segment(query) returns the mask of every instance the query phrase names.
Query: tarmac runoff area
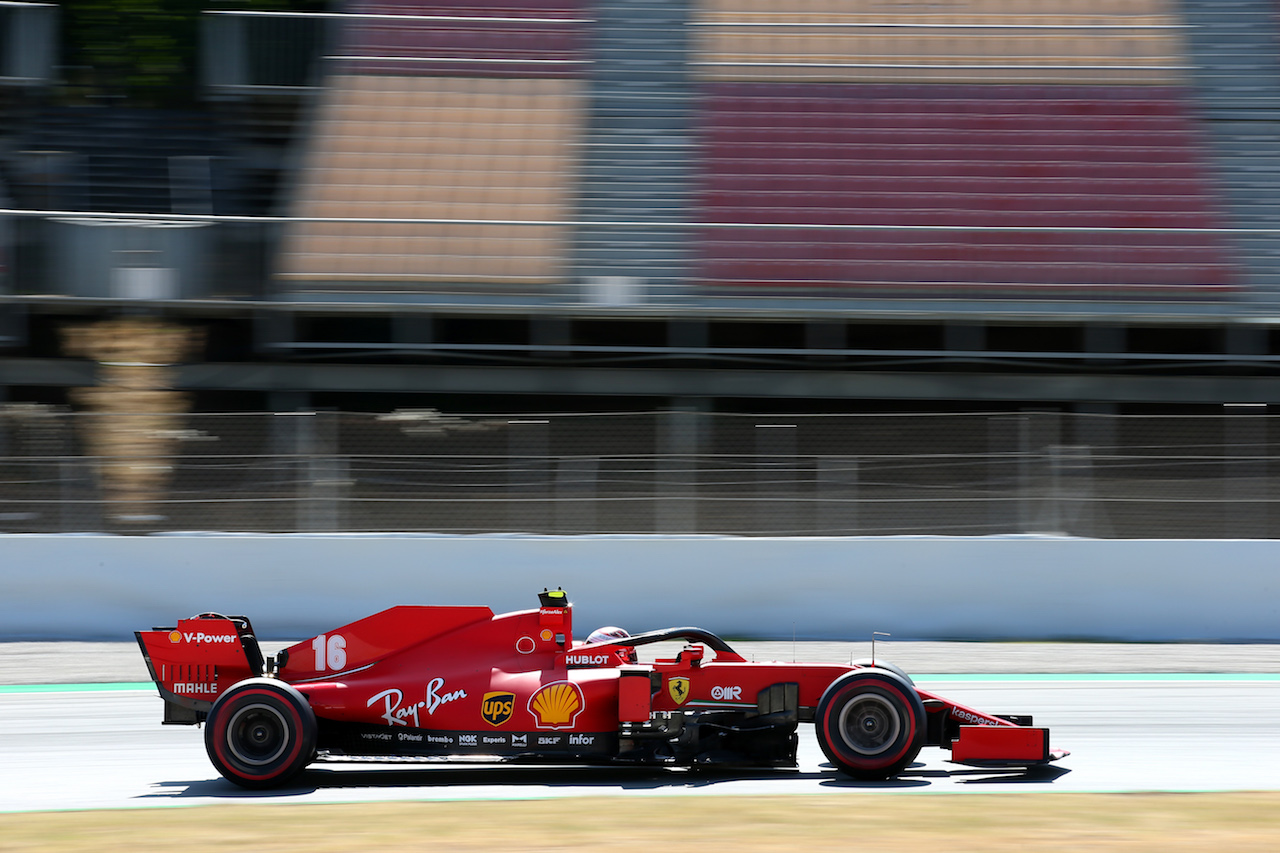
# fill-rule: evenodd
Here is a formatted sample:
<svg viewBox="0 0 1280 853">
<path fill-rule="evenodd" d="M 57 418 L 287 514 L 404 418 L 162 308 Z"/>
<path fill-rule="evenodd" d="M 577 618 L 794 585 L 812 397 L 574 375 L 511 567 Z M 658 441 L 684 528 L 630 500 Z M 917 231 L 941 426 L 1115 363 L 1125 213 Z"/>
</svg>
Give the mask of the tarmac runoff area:
<svg viewBox="0 0 1280 853">
<path fill-rule="evenodd" d="M 1280 673 L 1280 644 L 1164 644 L 941 642 L 883 641 L 876 644 L 875 657 L 893 663 L 912 675 L 1014 674 Z M 0 642 L 0 685 L 130 683 L 150 681 L 136 642 L 66 642 Z M 870 641 L 844 642 L 730 641 L 731 645 L 749 660 L 844 662 L 870 659 L 872 654 Z M 292 641 L 262 641 L 265 655 L 292 645 Z"/>
<path fill-rule="evenodd" d="M 868 815 L 881 819 L 887 805 L 861 799 L 864 794 L 909 799 L 880 843 L 860 843 L 865 849 L 982 851 L 1084 850 L 1280 850 L 1280 783 L 1275 772 L 1280 754 L 1280 645 L 1171 645 L 881 642 L 876 657 L 899 664 L 929 689 L 974 708 L 1032 714 L 1071 755 L 1050 767 L 1015 773 L 953 766 L 939 749 L 928 750 L 893 783 L 859 783 L 834 774 L 811 732 L 802 732 L 795 770 L 720 774 L 590 767 L 546 769 L 446 763 L 423 766 L 315 765 L 290 788 L 248 793 L 218 778 L 205 753 L 202 731 L 161 725 L 158 701 L 135 643 L 0 643 L 0 748 L 7 772 L 0 774 L 0 837 L 33 839 L 23 850 L 159 851 L 172 848 L 173 832 L 141 844 L 157 806 L 229 808 L 232 822 L 248 819 L 253 809 L 362 803 L 362 808 L 398 809 L 358 829 L 381 834 L 394 824 L 413 842 L 379 849 L 420 850 L 422 837 L 446 839 L 462 850 L 497 841 L 489 832 L 463 839 L 458 824 L 415 824 L 428 813 L 447 821 L 470 800 L 485 810 L 484 827 L 527 824 L 508 816 L 521 807 L 513 801 L 539 799 L 538 813 L 555 817 L 555 826 L 579 828 L 590 814 L 635 816 L 647 796 L 682 802 L 711 796 L 689 814 L 733 813 L 711 843 L 743 849 L 846 849 L 851 819 L 866 831 Z M 733 643 L 747 658 L 841 662 L 869 657 L 869 643 Z M 828 834 L 814 840 L 793 826 L 791 843 L 756 844 L 772 822 L 760 820 L 761 811 L 803 809 L 830 809 L 799 824 Z M 975 829 L 974 793 L 983 795 L 979 810 L 992 819 L 1026 809 L 1033 824 Z M 65 813 L 46 817 L 16 813 L 97 811 L 85 820 L 80 844 L 65 844 Z M 272 849 L 347 850 L 368 847 L 368 838 L 346 838 L 343 845 L 298 845 L 292 836 Z M 608 834 L 582 836 L 576 844 L 553 832 L 551 849 L 595 849 L 611 840 Z M 665 809 L 636 825 L 677 823 L 684 833 L 703 824 Z M 1176 826 L 1167 816 L 1170 809 L 1179 814 L 1198 807 L 1207 816 Z M 1075 816 L 1046 833 L 1040 822 L 1064 809 Z M 340 814 L 315 813 L 315 822 L 353 830 Z M 1029 794 L 1088 796 L 1084 803 L 1048 802 Z M 1170 793 L 1206 796 L 1171 807 Z M 1137 792 L 1160 792 L 1165 799 L 1135 801 Z M 922 828 L 920 839 L 903 838 L 904 826 Z M 691 846 L 676 838 L 664 846 L 684 850 Z M 296 820 L 284 817 L 281 828 L 296 828 Z M 263 643 L 268 654 L 287 644 Z"/>
</svg>

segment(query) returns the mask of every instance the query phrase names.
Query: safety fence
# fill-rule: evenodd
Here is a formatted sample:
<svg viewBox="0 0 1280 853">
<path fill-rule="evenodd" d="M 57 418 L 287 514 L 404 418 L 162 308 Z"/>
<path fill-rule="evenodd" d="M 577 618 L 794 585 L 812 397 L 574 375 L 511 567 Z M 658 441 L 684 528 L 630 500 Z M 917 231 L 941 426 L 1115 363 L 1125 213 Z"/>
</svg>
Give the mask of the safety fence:
<svg viewBox="0 0 1280 853">
<path fill-rule="evenodd" d="M 1240 406 L 1201 416 L 1127 416 L 1035 411 L 1008 413 L 762 416 L 689 411 L 531 416 L 451 415 L 428 409 L 363 414 L 338 412 L 136 415 L 77 414 L 53 407 L 12 405 L 0 409 L 0 532 L 300 531 L 593 534 L 683 533 L 778 536 L 1063 534 L 1099 538 L 1280 538 L 1280 512 L 1273 511 L 1277 420 L 1264 407 Z"/>
</svg>

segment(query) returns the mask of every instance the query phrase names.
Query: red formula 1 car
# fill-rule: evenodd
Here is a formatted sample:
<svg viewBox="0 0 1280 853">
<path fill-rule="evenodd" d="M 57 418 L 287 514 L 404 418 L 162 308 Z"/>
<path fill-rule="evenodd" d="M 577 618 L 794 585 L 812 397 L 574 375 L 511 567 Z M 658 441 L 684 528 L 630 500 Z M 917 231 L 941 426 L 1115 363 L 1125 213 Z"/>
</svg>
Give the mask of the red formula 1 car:
<svg viewBox="0 0 1280 853">
<path fill-rule="evenodd" d="M 925 745 L 948 749 L 954 762 L 987 767 L 1023 767 L 1047 763 L 1067 754 L 1049 747 L 1049 732 L 1026 717 L 984 714 L 921 690 L 902 672 L 887 664 L 812 664 L 747 661 L 718 636 L 699 628 L 671 628 L 628 637 L 620 630 L 598 642 L 574 643 L 571 606 L 562 590 L 542 592 L 538 609 L 496 615 L 486 606 L 398 606 L 296 644 L 265 661 L 248 618 L 207 613 L 135 635 L 163 700 L 165 724 L 204 724 L 208 757 L 223 776 L 242 787 L 263 788 L 283 784 L 313 761 L 325 759 L 483 757 L 544 763 L 796 766 L 799 722 L 813 722 L 820 748 L 839 770 L 859 780 L 889 779 L 907 767 Z M 636 648 L 665 640 L 685 643 L 675 657 L 640 664 Z"/>
</svg>

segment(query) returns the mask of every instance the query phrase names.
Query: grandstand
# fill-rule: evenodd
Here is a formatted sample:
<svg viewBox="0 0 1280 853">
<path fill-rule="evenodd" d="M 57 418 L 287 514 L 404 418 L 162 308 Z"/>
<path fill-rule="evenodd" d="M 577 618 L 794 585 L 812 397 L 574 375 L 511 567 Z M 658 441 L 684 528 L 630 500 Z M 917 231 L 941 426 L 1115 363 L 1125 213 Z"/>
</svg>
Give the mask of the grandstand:
<svg viewBox="0 0 1280 853">
<path fill-rule="evenodd" d="M 583 93 L 577 79 L 584 66 L 582 19 L 571 3 L 480 3 L 431 6 L 408 2 L 359 2 L 349 5 L 350 23 L 341 34 L 289 210 L 306 219 L 466 220 L 462 223 L 429 225 L 302 222 L 291 229 L 283 248 L 279 280 L 344 291 L 369 286 L 381 291 L 432 289 L 435 283 L 461 283 L 480 290 L 493 285 L 550 284 L 564 277 L 570 235 L 563 224 L 573 218 L 573 190 Z"/>
<path fill-rule="evenodd" d="M 583 281 L 607 280 L 611 260 L 632 288 L 703 296 L 784 287 L 786 296 L 994 298 L 1192 299 L 1228 298 L 1242 278 L 1218 232 L 1225 225 L 1187 93 L 1188 61 L 1174 11 L 1161 2 L 1021 4 L 973 2 L 886 13 L 875 4 L 802 2 L 779 12 L 759 3 L 694 3 L 684 24 L 693 33 L 684 60 L 700 109 L 680 144 L 668 146 L 677 189 L 695 219 L 721 227 L 692 229 L 695 263 L 683 280 L 655 276 L 633 258 L 607 257 Z M 431 16 L 354 18 L 329 85 L 293 211 L 301 217 L 466 220 L 467 224 L 299 224 L 286 244 L 280 278 L 291 290 L 407 290 L 483 292 L 493 284 L 532 284 L 557 295 L 575 276 L 565 249 L 569 235 L 556 225 L 598 202 L 585 196 L 573 203 L 577 151 L 587 148 L 583 95 L 569 96 L 552 81 L 576 77 L 607 91 L 592 72 L 581 9 L 512 6 L 483 3 L 434 9 Z M 501 91 L 530 78 L 543 81 L 515 103 L 502 104 Z M 645 213 L 644 198 L 605 210 L 621 217 Z M 655 224 L 656 240 L 672 240 L 679 217 Z M 626 181 L 631 163 L 614 162 L 615 179 Z M 498 65 L 494 44 L 515 44 Z M 609 49 L 615 55 L 643 49 L 633 44 Z M 383 106 L 362 111 L 362 99 L 376 99 Z M 404 10 L 370 5 L 371 14 Z M 413 182 L 388 188 L 411 171 Z"/>
<path fill-rule="evenodd" d="M 202 329 L 209 359 L 177 373 L 198 407 L 376 409 L 405 394 L 462 408 L 587 409 L 690 407 L 699 411 L 1001 406 L 1099 410 L 1270 401 L 1280 348 L 1276 327 L 1280 83 L 1275 5 L 1261 0 L 941 0 L 937 2 L 706 0 L 360 0 L 322 14 L 219 12 L 205 16 L 199 120 L 61 101 L 40 61 L 5 54 L 1 175 L 13 195 L 3 384 L 12 398 L 59 402 L 94 373 L 55 344 L 67 319 L 104 310 L 152 312 Z M 198 240 L 161 237 L 182 215 L 210 225 Z M 95 118 L 81 139 L 65 122 L 79 109 Z"/>
<path fill-rule="evenodd" d="M 1267 354 L 1270 339 L 1255 326 L 1233 322 L 1273 296 L 1266 272 L 1246 250 L 1216 154 L 1204 96 L 1217 54 L 1192 39 L 1179 6 L 1164 0 L 1021 2 L 972 0 L 923 5 L 805 0 L 783 8 L 747 0 L 589 4 L 475 1 L 406 14 L 395 6 L 361 6 L 346 20 L 286 209 L 292 215 L 271 290 L 297 306 L 276 343 L 299 353 L 334 346 L 450 354 L 498 351 L 516 361 L 560 354 L 653 353 L 720 363 L 731 358 L 852 358 L 908 352 L 944 359 L 1049 352 L 1056 368 L 1137 348 L 1169 348 L 1171 359 Z M 427 319 L 365 340 L 332 340 L 332 324 L 307 305 L 325 301 L 418 305 Z M 693 381 L 675 370 L 634 384 L 656 389 L 649 397 L 728 397 L 730 383 Z M 813 370 L 795 397 L 849 397 Z M 498 335 L 470 341 L 480 311 Z M 1241 14 L 1231 36 L 1241 38 L 1252 19 Z M 562 384 L 597 391 L 578 375 Z"/>
<path fill-rule="evenodd" d="M 685 17 L 666 22 L 691 34 L 662 57 L 684 74 L 683 87 L 672 85 L 670 67 L 650 77 L 647 99 L 611 114 L 630 133 L 603 139 L 595 109 L 617 95 L 619 74 L 633 89 L 645 86 L 645 58 L 662 39 L 625 37 L 625 28 L 652 14 L 643 3 L 611 23 L 612 4 L 481 2 L 433 5 L 355 4 L 340 40 L 289 210 L 303 220 L 384 219 L 395 223 L 300 222 L 289 230 L 277 279 L 283 293 L 484 293 L 504 284 L 558 298 L 571 286 L 623 280 L 623 293 L 705 298 L 782 289 L 783 298 L 1095 299 L 1102 302 L 1231 299 L 1243 276 L 1220 232 L 1226 225 L 1189 87 L 1190 60 L 1175 8 L 1160 0 L 1031 4 L 975 0 L 920 7 L 808 0 L 787 5 L 718 0 L 687 4 Z M 584 227 L 575 270 L 568 221 L 606 217 L 652 223 L 650 240 L 694 255 L 690 267 L 635 256 L 637 245 Z M 665 199 L 639 196 L 600 202 L 609 181 L 630 182 L 633 170 L 666 169 Z M 646 156 L 627 135 L 662 144 L 663 159 Z M 608 181 L 592 180 L 596 160 L 611 171 Z M 669 205 L 681 212 L 654 219 L 653 208 Z"/>
</svg>

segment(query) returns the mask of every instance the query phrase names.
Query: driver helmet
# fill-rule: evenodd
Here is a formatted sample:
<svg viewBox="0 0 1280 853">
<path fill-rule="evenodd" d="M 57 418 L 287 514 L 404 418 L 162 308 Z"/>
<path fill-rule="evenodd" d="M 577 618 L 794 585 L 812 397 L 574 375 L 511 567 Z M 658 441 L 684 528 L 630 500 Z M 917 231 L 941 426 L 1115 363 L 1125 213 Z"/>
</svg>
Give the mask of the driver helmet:
<svg viewBox="0 0 1280 853">
<path fill-rule="evenodd" d="M 587 644 L 610 643 L 622 639 L 628 638 L 630 634 L 622 628 L 614 626 L 603 626 L 590 633 L 587 639 Z M 628 662 L 636 662 L 637 656 L 634 648 L 630 648 L 625 651 Z"/>
<path fill-rule="evenodd" d="M 601 627 L 590 633 L 587 639 L 587 644 L 608 643 L 618 639 L 626 638 L 630 636 L 628 632 L 620 627 L 610 626 Z"/>
</svg>

